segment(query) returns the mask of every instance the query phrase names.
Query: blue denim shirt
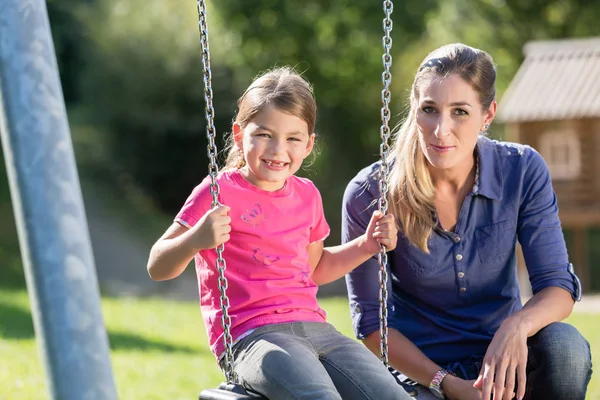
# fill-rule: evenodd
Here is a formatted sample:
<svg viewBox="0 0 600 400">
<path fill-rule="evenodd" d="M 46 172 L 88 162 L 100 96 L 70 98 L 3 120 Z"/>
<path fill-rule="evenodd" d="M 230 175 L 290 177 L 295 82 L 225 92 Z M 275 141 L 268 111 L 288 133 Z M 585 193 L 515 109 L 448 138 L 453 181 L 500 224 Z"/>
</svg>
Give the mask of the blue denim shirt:
<svg viewBox="0 0 600 400">
<path fill-rule="evenodd" d="M 521 244 L 534 294 L 548 287 L 560 287 L 570 292 L 577 301 L 581 292 L 579 282 L 569 261 L 565 242 L 558 215 L 557 203 L 548 169 L 542 157 L 533 148 L 523 145 L 493 141 L 482 136 L 477 143 L 479 177 L 473 191 L 464 200 L 454 232 L 436 229 L 429 240 L 429 255 L 408 242 L 400 232 L 396 249 L 389 254 L 389 278 L 388 282 L 389 304 L 388 326 L 402 333 L 435 362 L 443 365 L 472 357 L 483 357 L 492 338 L 502 321 L 522 307 L 516 267 L 516 243 Z M 379 329 L 379 301 L 378 262 L 375 256 L 347 275 L 346 280 L 355 334 L 360 340 Z M 342 241 L 347 242 L 364 233 L 380 194 L 376 179 L 380 163 L 375 163 L 359 172 L 347 187 L 344 195 Z"/>
</svg>

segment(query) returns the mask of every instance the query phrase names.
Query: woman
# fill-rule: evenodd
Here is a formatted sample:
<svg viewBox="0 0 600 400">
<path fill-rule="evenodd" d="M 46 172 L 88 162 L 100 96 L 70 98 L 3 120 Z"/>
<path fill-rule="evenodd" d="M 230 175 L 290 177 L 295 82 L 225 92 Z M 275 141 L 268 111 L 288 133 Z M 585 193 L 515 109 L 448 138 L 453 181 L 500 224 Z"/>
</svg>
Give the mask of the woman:
<svg viewBox="0 0 600 400">
<path fill-rule="evenodd" d="M 591 358 L 589 344 L 574 327 L 560 322 L 571 313 L 581 289 L 568 258 L 549 172 L 541 156 L 529 146 L 492 141 L 484 136 L 496 114 L 494 63 L 487 53 L 460 43 L 441 47 L 428 55 L 416 75 L 410 95 L 410 113 L 397 133 L 390 158 L 389 211 L 397 217 L 400 229 L 397 247 L 389 256 L 389 358 L 391 366 L 430 390 L 438 398 L 459 399 L 556 399 L 583 400 L 591 374 Z M 374 257 L 346 276 L 355 334 L 375 353 L 379 353 L 378 280 L 378 262 Z M 343 214 L 343 241 L 347 242 L 364 233 L 379 195 L 377 176 L 379 164 L 375 163 L 359 172 L 345 190 Z M 516 266 L 516 240 L 521 244 L 534 295 L 524 307 L 521 303 Z"/>
</svg>

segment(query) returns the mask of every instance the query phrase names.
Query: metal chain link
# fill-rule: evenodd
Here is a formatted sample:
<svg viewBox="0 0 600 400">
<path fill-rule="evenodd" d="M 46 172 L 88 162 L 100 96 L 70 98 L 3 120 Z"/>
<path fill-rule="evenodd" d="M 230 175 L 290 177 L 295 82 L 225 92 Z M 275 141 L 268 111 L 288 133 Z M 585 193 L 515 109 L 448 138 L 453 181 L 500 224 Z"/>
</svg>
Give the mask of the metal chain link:
<svg viewBox="0 0 600 400">
<path fill-rule="evenodd" d="M 206 5 L 204 0 L 197 0 L 197 6 L 199 21 L 199 28 L 202 54 L 205 106 L 205 114 L 207 122 L 206 132 L 208 141 L 207 151 L 209 158 L 209 175 L 211 179 L 210 190 L 212 197 L 212 207 L 220 205 L 219 199 L 220 189 L 217 179 L 218 172 L 217 155 L 217 148 L 215 142 L 216 130 L 214 124 L 213 94 L 211 82 L 210 56 L 208 34 Z M 223 329 L 223 341 L 225 349 L 223 369 L 227 383 L 233 383 L 237 381 L 236 377 L 233 370 L 232 339 L 230 331 L 231 321 L 228 311 L 230 304 L 226 293 L 228 286 L 228 282 L 225 274 L 226 266 L 226 262 L 223 256 L 224 244 L 222 244 L 215 249 L 217 254 L 216 264 L 216 268 L 219 274 L 218 283 L 220 294 L 220 306 L 222 313 L 221 321 Z"/>
<path fill-rule="evenodd" d="M 392 77 L 390 70 L 392 63 L 392 57 L 390 53 L 392 45 L 392 39 L 390 35 L 393 27 L 391 16 L 393 9 L 393 4 L 392 0 L 386 0 L 382 3 L 385 14 L 383 21 L 384 35 L 382 41 L 384 52 L 382 58 L 384 69 L 382 75 L 383 89 L 381 93 L 382 103 L 381 115 L 382 123 L 380 130 L 380 134 L 382 141 L 380 148 L 381 163 L 378 182 L 380 193 L 380 198 L 378 202 L 379 210 L 386 214 L 388 207 L 388 176 L 389 172 L 388 155 L 390 148 L 388 142 L 391 132 L 389 127 L 390 113 L 389 105 L 391 100 L 390 85 Z M 388 276 L 387 269 L 388 257 L 384 246 L 382 244 L 378 258 L 380 269 L 378 274 L 380 287 L 379 293 L 380 351 L 380 356 L 383 363 L 387 368 L 388 365 L 388 327 L 387 323 L 388 315 L 387 305 L 388 295 L 387 288 Z"/>
</svg>

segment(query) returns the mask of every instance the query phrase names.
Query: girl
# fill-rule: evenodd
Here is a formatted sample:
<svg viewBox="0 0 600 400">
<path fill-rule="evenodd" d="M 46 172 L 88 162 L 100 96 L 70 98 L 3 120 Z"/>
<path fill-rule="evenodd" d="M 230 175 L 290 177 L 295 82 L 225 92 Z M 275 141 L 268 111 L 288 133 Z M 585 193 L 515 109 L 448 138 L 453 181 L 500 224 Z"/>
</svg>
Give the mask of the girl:
<svg viewBox="0 0 600 400">
<path fill-rule="evenodd" d="M 224 351 L 214 248 L 227 241 L 225 253 L 228 277 L 234 371 L 245 387 L 272 399 L 409 399 L 377 357 L 357 342 L 340 334 L 332 325 L 326 323 L 325 312 L 319 307 L 316 296 L 318 285 L 334 281 L 379 252 L 381 244 L 391 251 L 396 245 L 397 231 L 393 217 L 374 212 L 365 233 L 345 245 L 324 248 L 323 241 L 330 232 L 324 216 L 320 194 L 312 182 L 294 175 L 313 148 L 315 137 L 316 106 L 311 86 L 290 68 L 277 68 L 256 79 L 238 101 L 238 113 L 232 128 L 232 144 L 224 169 L 217 177 L 222 205 L 211 209 L 210 181 L 208 177 L 194 189 L 171 226 L 152 248 L 147 270 L 154 281 L 172 279 L 181 274 L 191 259 L 195 257 L 202 314 L 213 353 L 220 360 Z"/>
</svg>

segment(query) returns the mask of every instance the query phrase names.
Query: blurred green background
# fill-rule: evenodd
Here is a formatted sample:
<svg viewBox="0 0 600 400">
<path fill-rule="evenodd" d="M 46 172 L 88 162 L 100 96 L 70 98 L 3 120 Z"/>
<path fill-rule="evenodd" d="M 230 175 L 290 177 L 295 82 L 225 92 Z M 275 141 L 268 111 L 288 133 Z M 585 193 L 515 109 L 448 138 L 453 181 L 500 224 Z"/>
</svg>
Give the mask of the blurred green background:
<svg viewBox="0 0 600 400">
<path fill-rule="evenodd" d="M 206 175 L 207 166 L 202 73 L 195 1 L 129 0 L 47 0 L 48 9 L 83 189 L 101 283 L 120 280 L 102 269 L 113 261 L 109 254 L 117 252 L 106 240 L 110 231 L 126 236 L 131 255 L 130 265 L 141 262 L 141 255 L 166 227 L 193 187 Z M 315 164 L 300 173 L 311 178 L 322 192 L 326 215 L 332 228 L 331 244 L 339 241 L 341 195 L 348 181 L 363 167 L 378 158 L 380 122 L 382 8 L 380 1 L 349 1 L 221 0 L 208 2 L 209 28 L 217 132 L 221 139 L 230 128 L 238 96 L 258 73 L 275 65 L 295 65 L 314 85 L 319 108 L 317 128 L 320 154 Z M 446 43 L 458 41 L 487 50 L 498 65 L 498 99 L 503 94 L 523 59 L 522 46 L 530 40 L 600 36 L 600 8 L 592 0 L 491 0 L 475 1 L 407 0 L 394 4 L 392 37 L 393 73 L 392 126 L 400 122 L 405 110 L 408 90 L 420 62 L 431 49 Z M 6 264 L 0 272 L 1 285 L 23 285 L 23 275 L 4 170 L 0 175 L 0 252 Z M 590 251 L 592 269 L 598 268 L 598 235 L 593 235 Z M 593 270 L 591 289 L 600 290 L 600 275 Z M 494 137 L 503 137 L 503 125 L 494 125 L 491 130 Z M 126 267 L 144 273 L 144 264 Z"/>
<path fill-rule="evenodd" d="M 140 398 L 127 390 L 153 398 L 193 398 L 199 385 L 213 385 L 220 379 L 210 356 L 198 361 L 198 353 L 208 351 L 203 338 L 192 335 L 181 340 L 170 331 L 148 336 L 158 325 L 174 328 L 176 321 L 166 325 L 158 319 L 151 321 L 154 309 L 160 309 L 160 318 L 172 317 L 193 319 L 193 328 L 203 330 L 196 305 L 185 304 L 181 313 L 173 314 L 179 303 L 171 300 L 197 300 L 195 277 L 191 269 L 174 282 L 154 283 L 147 276 L 145 266 L 150 246 L 166 228 L 194 186 L 207 174 L 207 165 L 202 72 L 196 5 L 196 0 L 46 0 L 78 166 L 111 341 L 122 398 Z M 381 43 L 383 11 L 381 1 L 321 0 L 221 0 L 208 2 L 209 28 L 216 123 L 220 147 L 234 115 L 237 98 L 259 72 L 277 65 L 293 65 L 313 83 L 319 108 L 317 127 L 319 151 L 316 163 L 300 173 L 312 179 L 322 193 L 327 219 L 332 229 L 329 244 L 339 244 L 342 193 L 347 183 L 360 169 L 379 158 L 382 55 Z M 501 98 L 523 60 L 523 44 L 533 40 L 600 36 L 600 9 L 596 0 L 405 0 L 394 5 L 393 20 L 392 126 L 402 121 L 410 85 L 421 60 L 438 45 L 459 41 L 488 51 L 498 66 L 497 98 Z M 0 385 L 7 384 L 24 399 L 38 396 L 43 387 L 34 347 L 22 266 L 3 160 L 0 164 L 0 319 L 0 354 L 12 351 L 14 359 L 30 355 L 35 365 L 19 364 L 22 371 L 0 361 Z M 160 381 L 161 371 L 149 369 L 151 363 L 188 353 L 193 358 L 171 360 L 164 368 L 185 381 L 160 393 L 160 387 L 126 389 L 132 373 L 138 381 Z M 346 334 L 350 334 L 343 282 L 326 286 L 321 294 L 343 296 L 326 304 Z M 600 291 L 600 228 L 589 233 L 590 291 Z M 177 365 L 187 368 L 188 362 L 195 376 L 205 369 L 212 371 L 207 381 L 173 373 Z M 596 335 L 597 317 L 574 316 L 588 335 Z M 143 314 L 143 323 L 127 326 L 129 313 L 116 308 L 133 304 L 133 312 Z M 145 304 L 118 298 L 155 296 L 168 300 Z M 502 139 L 504 127 L 496 124 L 491 128 L 492 136 Z M 137 351 L 155 354 L 146 361 Z M 19 392 L 30 384 L 35 389 Z M 600 396 L 597 382 L 594 396 Z"/>
</svg>

